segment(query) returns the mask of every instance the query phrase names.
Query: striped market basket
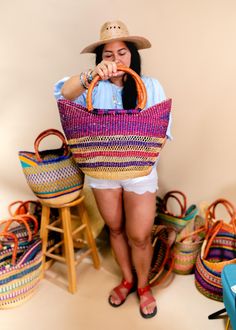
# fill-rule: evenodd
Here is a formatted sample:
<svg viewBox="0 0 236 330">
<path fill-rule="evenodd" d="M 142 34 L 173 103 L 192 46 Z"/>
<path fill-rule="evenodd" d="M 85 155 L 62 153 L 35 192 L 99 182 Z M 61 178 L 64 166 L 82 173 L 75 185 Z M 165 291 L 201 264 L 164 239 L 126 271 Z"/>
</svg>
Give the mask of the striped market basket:
<svg viewBox="0 0 236 330">
<path fill-rule="evenodd" d="M 173 272 L 183 275 L 187 275 L 193 273 L 195 266 L 197 257 L 201 249 L 202 244 L 205 237 L 205 219 L 196 214 L 195 218 L 188 222 L 186 226 L 182 229 L 180 233 L 177 234 L 176 240 L 172 250 L 173 257 L 174 259 Z"/>
<path fill-rule="evenodd" d="M 195 270 L 195 284 L 197 289 L 205 296 L 214 300 L 223 301 L 223 294 L 221 278 L 221 274 L 224 267 L 229 264 L 236 264 L 236 228 L 235 224 L 236 218 L 236 214 L 235 207 L 229 202 L 226 200 L 220 199 L 210 205 L 206 213 L 206 226 L 207 230 L 206 237 L 202 245 L 201 250 L 197 258 Z M 215 216 L 215 207 L 220 204 L 224 205 L 231 218 L 229 224 L 221 219 L 217 220 Z"/>
<path fill-rule="evenodd" d="M 60 131 L 53 129 L 49 129 L 42 132 L 36 139 L 34 145 L 35 152 L 21 151 L 19 153 L 19 157 L 27 182 L 34 193 L 38 198 L 50 204 L 55 205 L 71 202 L 79 196 L 84 182 L 84 175 L 74 160 L 66 142 L 64 135 Z M 62 147 L 58 149 L 39 151 L 39 144 L 44 138 L 51 135 L 56 135 L 62 142 Z"/>
<path fill-rule="evenodd" d="M 145 87 L 140 77 L 134 71 L 129 68 L 123 66 L 118 69 L 130 74 L 135 79 L 138 95 L 138 104 L 136 109 L 125 110 L 123 109 L 93 109 L 92 102 L 92 92 L 100 77 L 96 76 L 90 85 L 87 96 L 87 108 L 67 100 L 59 100 L 58 105 L 62 126 L 75 160 L 84 173 L 95 178 L 120 180 L 144 176 L 149 174 L 165 142 L 171 107 L 171 100 L 167 100 L 144 110 L 146 103 L 147 96 Z"/>
<path fill-rule="evenodd" d="M 187 199 L 184 193 L 180 191 L 176 190 L 171 190 L 165 194 L 163 198 L 157 196 L 156 203 L 156 211 L 155 224 L 165 225 L 174 229 L 178 233 L 182 231 L 189 221 L 191 221 L 195 217 L 198 212 L 197 205 L 193 204 L 187 207 Z M 179 213 L 173 213 L 168 206 L 168 201 L 171 199 L 177 202 L 180 209 Z"/>
<path fill-rule="evenodd" d="M 9 220 L 0 222 L 2 226 L 4 223 L 4 228 L 0 233 L 0 309 L 7 309 L 15 307 L 30 299 L 37 289 L 42 275 L 42 245 L 41 240 L 38 236 L 31 233 L 24 217 L 15 217 Z M 26 226 L 28 235 L 26 244 L 19 243 L 18 237 L 12 232 L 10 227 L 13 222 L 17 222 L 21 223 L 21 220 Z"/>
</svg>

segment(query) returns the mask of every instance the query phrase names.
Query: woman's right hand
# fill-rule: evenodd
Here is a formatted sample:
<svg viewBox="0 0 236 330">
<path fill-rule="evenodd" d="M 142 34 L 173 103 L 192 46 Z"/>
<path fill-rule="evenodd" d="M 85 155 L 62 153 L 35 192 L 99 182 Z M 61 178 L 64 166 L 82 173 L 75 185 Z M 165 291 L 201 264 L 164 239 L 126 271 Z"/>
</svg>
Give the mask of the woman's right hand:
<svg viewBox="0 0 236 330">
<path fill-rule="evenodd" d="M 117 70 L 117 66 L 116 62 L 111 61 L 107 61 L 103 60 L 96 66 L 92 73 L 93 77 L 94 77 L 97 75 L 99 75 L 102 80 L 107 80 L 111 78 L 112 77 L 116 77 L 118 74 Z"/>
</svg>

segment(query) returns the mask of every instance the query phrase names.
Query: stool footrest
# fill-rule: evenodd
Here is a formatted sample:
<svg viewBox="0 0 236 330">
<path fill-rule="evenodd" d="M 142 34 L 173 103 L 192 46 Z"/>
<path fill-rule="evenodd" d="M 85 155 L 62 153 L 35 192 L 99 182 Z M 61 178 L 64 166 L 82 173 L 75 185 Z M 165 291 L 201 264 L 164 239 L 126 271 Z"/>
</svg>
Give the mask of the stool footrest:
<svg viewBox="0 0 236 330">
<path fill-rule="evenodd" d="M 60 262 L 65 263 L 66 261 L 65 257 L 64 257 L 57 255 L 47 252 L 46 251 L 45 256 L 46 256 L 56 260 Z"/>
<path fill-rule="evenodd" d="M 72 231 L 72 235 L 74 235 L 83 230 L 86 229 L 86 225 L 84 224 L 81 225 Z"/>
<path fill-rule="evenodd" d="M 52 252 L 64 244 L 64 240 L 61 241 L 57 243 L 47 250 L 48 253 L 51 253 Z"/>
<path fill-rule="evenodd" d="M 92 253 L 92 249 L 91 248 L 89 249 L 85 252 L 80 255 L 79 254 L 78 260 L 76 257 L 75 264 L 76 266 L 87 256 Z"/>
<path fill-rule="evenodd" d="M 46 228 L 49 230 L 54 231 L 61 233 L 65 232 L 60 228 L 54 226 L 50 224 L 49 226 L 48 224 Z"/>
</svg>

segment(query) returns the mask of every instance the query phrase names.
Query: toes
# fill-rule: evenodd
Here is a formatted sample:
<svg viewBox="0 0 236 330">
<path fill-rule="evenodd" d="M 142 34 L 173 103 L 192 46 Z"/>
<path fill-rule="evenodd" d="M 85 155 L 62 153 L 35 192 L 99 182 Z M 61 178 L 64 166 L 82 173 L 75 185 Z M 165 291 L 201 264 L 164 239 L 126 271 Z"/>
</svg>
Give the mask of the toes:
<svg viewBox="0 0 236 330">
<path fill-rule="evenodd" d="M 110 296 L 110 300 L 112 303 L 117 305 L 121 303 L 119 302 L 121 302 L 119 298 L 114 291 L 113 291 Z"/>
</svg>

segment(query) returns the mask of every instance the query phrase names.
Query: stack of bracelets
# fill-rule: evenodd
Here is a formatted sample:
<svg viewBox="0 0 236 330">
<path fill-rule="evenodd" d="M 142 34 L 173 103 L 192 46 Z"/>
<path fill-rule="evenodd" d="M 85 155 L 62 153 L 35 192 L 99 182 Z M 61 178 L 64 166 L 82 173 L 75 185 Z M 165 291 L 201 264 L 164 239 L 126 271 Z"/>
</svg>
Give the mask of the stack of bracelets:
<svg viewBox="0 0 236 330">
<path fill-rule="evenodd" d="M 88 89 L 89 86 L 93 79 L 92 72 L 94 71 L 90 69 L 90 70 L 86 72 L 82 72 L 80 75 L 80 81 L 82 86 L 86 89 Z"/>
</svg>

